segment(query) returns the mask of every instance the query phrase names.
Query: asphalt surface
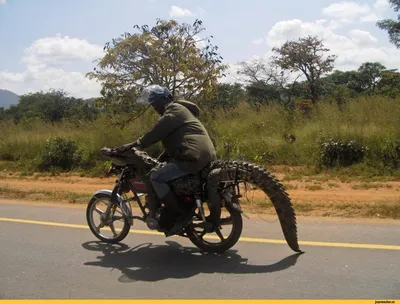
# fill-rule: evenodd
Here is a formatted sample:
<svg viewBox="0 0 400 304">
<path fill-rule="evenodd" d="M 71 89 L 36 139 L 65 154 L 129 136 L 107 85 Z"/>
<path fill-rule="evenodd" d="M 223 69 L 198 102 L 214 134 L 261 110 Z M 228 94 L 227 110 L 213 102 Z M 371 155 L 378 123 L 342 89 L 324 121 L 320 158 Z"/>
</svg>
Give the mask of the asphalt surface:
<svg viewBox="0 0 400 304">
<path fill-rule="evenodd" d="M 213 255 L 203 254 L 187 240 L 179 237 L 166 238 L 160 235 L 144 234 L 148 231 L 143 224 L 136 221 L 133 229 L 145 232 L 133 232 L 119 245 L 106 245 L 97 240 L 86 227 L 85 209 L 27 205 L 4 204 L 0 205 L 0 299 L 7 299 L 174 299 L 396 299 L 400 299 L 400 222 L 381 222 L 365 224 L 361 222 L 298 219 L 300 246 L 305 253 L 301 255 L 295 254 L 287 245 L 272 243 L 267 240 L 284 240 L 278 221 L 244 220 L 243 241 L 239 241 L 232 249 L 223 255 Z M 76 225 L 68 227 L 51 225 L 48 221 Z M 352 244 L 364 244 L 357 248 L 348 248 Z M 368 248 L 368 244 L 380 245 L 375 249 Z M 37 223 L 23 222 L 19 220 L 33 220 Z M 11 222 L 7 219 L 17 219 L 20 222 Z"/>
</svg>

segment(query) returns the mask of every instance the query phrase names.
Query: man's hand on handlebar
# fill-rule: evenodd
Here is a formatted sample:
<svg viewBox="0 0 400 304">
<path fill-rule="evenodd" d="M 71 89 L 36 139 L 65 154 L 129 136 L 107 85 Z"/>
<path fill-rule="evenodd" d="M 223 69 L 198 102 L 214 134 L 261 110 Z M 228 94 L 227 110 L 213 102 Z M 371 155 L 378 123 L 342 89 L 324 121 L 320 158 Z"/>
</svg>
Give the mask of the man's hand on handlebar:
<svg viewBox="0 0 400 304">
<path fill-rule="evenodd" d="M 136 141 L 134 142 L 130 142 L 132 143 L 125 144 L 116 148 L 115 151 L 119 153 L 121 153 L 131 149 L 134 147 L 138 146 L 138 142 Z"/>
</svg>

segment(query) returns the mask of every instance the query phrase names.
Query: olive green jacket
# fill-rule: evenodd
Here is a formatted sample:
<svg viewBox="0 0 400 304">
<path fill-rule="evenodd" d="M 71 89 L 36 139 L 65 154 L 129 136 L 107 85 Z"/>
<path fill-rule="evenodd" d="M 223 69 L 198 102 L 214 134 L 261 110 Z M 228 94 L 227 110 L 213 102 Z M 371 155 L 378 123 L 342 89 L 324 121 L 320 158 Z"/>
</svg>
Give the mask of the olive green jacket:
<svg viewBox="0 0 400 304">
<path fill-rule="evenodd" d="M 165 113 L 159 118 L 152 129 L 141 137 L 138 141 L 140 148 L 144 149 L 160 141 L 161 141 L 167 154 L 171 156 L 170 162 L 176 163 L 183 171 L 194 174 L 201 170 L 210 162 L 216 160 L 216 151 L 207 131 L 197 117 L 199 116 L 200 110 L 195 104 L 184 100 L 180 100 L 167 105 Z"/>
</svg>

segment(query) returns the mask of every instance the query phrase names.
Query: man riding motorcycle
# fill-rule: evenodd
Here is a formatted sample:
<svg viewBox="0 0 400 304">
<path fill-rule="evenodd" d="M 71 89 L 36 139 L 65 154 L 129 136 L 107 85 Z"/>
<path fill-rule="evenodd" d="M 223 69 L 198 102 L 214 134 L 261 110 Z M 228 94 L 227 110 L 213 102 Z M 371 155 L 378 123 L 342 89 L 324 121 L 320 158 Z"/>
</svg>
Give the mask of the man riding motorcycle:
<svg viewBox="0 0 400 304">
<path fill-rule="evenodd" d="M 155 218 L 156 212 L 159 206 L 158 199 L 162 200 L 165 204 L 172 208 L 180 215 L 177 221 L 171 230 L 165 233 L 167 237 L 179 233 L 190 222 L 192 215 L 180 206 L 174 194 L 168 185 L 168 182 L 188 174 L 196 174 L 211 162 L 216 160 L 216 152 L 212 142 L 206 130 L 198 118 L 200 110 L 196 104 L 184 100 L 174 101 L 171 93 L 167 88 L 156 85 L 150 85 L 143 90 L 140 98 L 142 102 L 149 103 L 160 116 L 152 129 L 136 141 L 131 143 L 126 144 L 117 148 L 117 152 L 123 152 L 135 146 L 144 149 L 161 141 L 165 150 L 161 157 L 169 157 L 168 164 L 162 168 L 151 171 L 147 182 L 150 214 L 147 220 L 147 225 L 152 229 L 158 229 L 158 223 Z M 215 213 L 212 222 L 212 227 L 215 227 Z M 219 220 L 220 209 L 217 215 Z"/>
</svg>

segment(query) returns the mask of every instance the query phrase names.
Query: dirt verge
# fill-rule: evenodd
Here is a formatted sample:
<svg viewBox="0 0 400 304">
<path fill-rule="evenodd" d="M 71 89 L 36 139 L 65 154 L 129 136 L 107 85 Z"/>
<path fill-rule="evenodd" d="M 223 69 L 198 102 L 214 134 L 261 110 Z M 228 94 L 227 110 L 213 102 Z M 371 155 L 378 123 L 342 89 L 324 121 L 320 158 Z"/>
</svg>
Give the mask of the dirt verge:
<svg viewBox="0 0 400 304">
<path fill-rule="evenodd" d="M 293 180 L 283 183 L 292 199 L 297 214 L 303 216 L 310 216 L 358 218 L 385 218 L 400 219 L 400 181 L 376 182 L 372 183 L 355 181 L 344 183 L 337 180 L 327 180 L 321 181 L 309 176 L 305 181 Z M 30 201 L 49 201 L 60 204 L 86 203 L 94 191 L 102 189 L 112 189 L 116 177 L 104 178 L 87 178 L 74 175 L 47 176 L 35 175 L 27 177 L 21 177 L 15 174 L 4 173 L 0 175 L 0 198 Z M 245 211 L 251 213 L 260 213 L 274 216 L 275 212 L 264 193 L 256 189 L 249 189 L 242 200 Z M 277 175 L 280 179 L 284 179 L 283 175 Z"/>
</svg>

